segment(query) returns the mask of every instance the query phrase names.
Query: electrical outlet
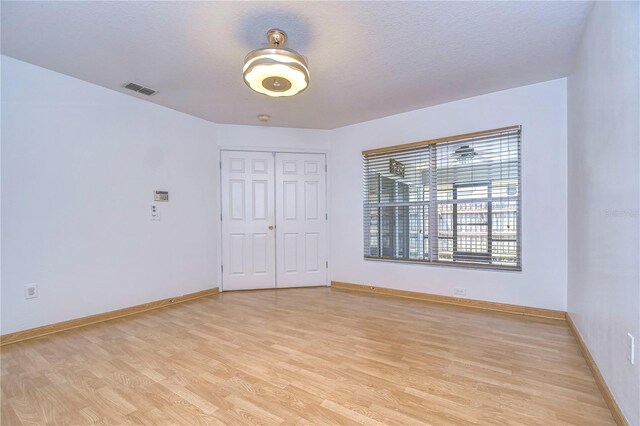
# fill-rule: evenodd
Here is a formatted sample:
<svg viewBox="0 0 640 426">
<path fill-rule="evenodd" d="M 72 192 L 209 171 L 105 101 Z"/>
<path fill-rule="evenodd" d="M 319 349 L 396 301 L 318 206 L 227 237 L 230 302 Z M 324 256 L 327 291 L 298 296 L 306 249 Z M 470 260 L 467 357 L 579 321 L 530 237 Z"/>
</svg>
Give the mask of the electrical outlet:
<svg viewBox="0 0 640 426">
<path fill-rule="evenodd" d="M 454 288 L 454 295 L 457 296 L 466 296 L 466 288 Z"/>
<path fill-rule="evenodd" d="M 24 286 L 25 292 L 25 299 L 37 298 L 38 296 L 38 288 L 37 284 L 27 284 Z"/>
<path fill-rule="evenodd" d="M 627 358 L 632 365 L 634 365 L 635 361 L 635 339 L 633 335 L 629 333 L 627 334 L 628 340 L 628 349 L 629 349 Z"/>
</svg>

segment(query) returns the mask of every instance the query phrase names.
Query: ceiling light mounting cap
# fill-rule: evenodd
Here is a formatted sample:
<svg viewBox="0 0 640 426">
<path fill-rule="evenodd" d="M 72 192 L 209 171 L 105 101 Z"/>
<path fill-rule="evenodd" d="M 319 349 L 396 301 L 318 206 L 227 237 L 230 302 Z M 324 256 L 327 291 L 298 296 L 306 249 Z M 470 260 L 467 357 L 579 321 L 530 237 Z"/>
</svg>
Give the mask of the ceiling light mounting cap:
<svg viewBox="0 0 640 426">
<path fill-rule="evenodd" d="M 282 30 L 274 28 L 275 29 L 270 29 L 267 33 L 267 39 L 270 45 L 277 47 L 284 47 L 287 40 L 287 34 Z"/>
</svg>

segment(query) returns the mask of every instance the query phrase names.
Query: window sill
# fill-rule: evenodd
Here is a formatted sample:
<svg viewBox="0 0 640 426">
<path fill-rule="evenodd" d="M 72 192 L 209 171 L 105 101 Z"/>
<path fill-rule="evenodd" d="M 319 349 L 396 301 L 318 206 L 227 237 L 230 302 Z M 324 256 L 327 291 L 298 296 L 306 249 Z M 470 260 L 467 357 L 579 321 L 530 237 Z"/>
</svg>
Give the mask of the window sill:
<svg viewBox="0 0 640 426">
<path fill-rule="evenodd" d="M 476 269 L 513 272 L 522 272 L 522 266 L 506 266 L 482 264 L 469 262 L 456 262 L 436 261 L 398 258 L 371 256 L 364 256 L 364 260 L 369 261 L 377 261 L 398 263 L 415 264 L 453 268 Z"/>
</svg>

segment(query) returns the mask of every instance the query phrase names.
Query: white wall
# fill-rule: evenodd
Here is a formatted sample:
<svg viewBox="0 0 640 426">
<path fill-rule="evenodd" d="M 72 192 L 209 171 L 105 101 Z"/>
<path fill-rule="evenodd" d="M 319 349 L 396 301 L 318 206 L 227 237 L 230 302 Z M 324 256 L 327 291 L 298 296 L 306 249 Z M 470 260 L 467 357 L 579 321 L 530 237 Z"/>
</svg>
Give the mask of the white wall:
<svg viewBox="0 0 640 426">
<path fill-rule="evenodd" d="M 330 213 L 332 238 L 331 253 L 332 280 L 452 296 L 456 287 L 466 287 L 468 298 L 562 310 L 566 308 L 566 80 L 561 79 L 490 94 L 384 118 L 335 130 L 332 134 L 330 171 L 332 207 Z M 522 272 L 491 271 L 440 266 L 405 264 L 363 260 L 362 169 L 361 150 L 503 127 L 522 124 L 522 237 L 523 265 Z"/>
<path fill-rule="evenodd" d="M 217 286 L 216 262 L 218 246 L 216 241 L 217 157 L 215 124 L 6 57 L 2 55 L 2 237 L 1 330 L 2 334 L 210 288 Z M 155 189 L 170 191 L 170 202 L 160 204 L 161 222 L 150 221 L 150 207 Z M 23 286 L 28 283 L 38 283 L 40 298 L 25 300 Z"/>
<path fill-rule="evenodd" d="M 330 275 L 335 280 L 451 295 L 454 287 L 465 286 L 470 298 L 557 309 L 566 309 L 566 163 L 565 80 L 559 80 L 464 100 L 330 131 L 249 126 L 217 125 L 3 56 L 2 138 L 3 252 L 2 289 L 2 334 L 216 286 L 219 281 L 219 148 L 243 148 L 329 152 L 329 198 L 331 242 Z M 361 151 L 365 149 L 522 123 L 523 127 L 523 273 L 372 262 L 362 261 Z M 148 219 L 153 189 L 168 189 L 172 201 L 160 205 L 162 220 L 158 224 Z M 40 285 L 40 298 L 25 301 L 22 286 L 33 281 Z"/>
<path fill-rule="evenodd" d="M 218 146 L 222 149 L 248 149 L 278 151 L 316 152 L 320 153 L 329 151 L 329 139 L 331 131 L 327 130 L 273 127 L 261 126 L 229 125 L 218 125 L 218 136 L 217 140 Z"/>
<path fill-rule="evenodd" d="M 639 212 L 640 202 L 639 57 L 639 2 L 596 2 L 586 28 L 573 71 L 568 79 L 568 145 L 569 229 L 568 310 L 614 396 L 630 423 L 636 425 L 640 423 L 640 351 L 636 348 L 636 363 L 633 367 L 627 360 L 627 333 L 632 333 L 640 346 L 640 285 Z"/>
</svg>

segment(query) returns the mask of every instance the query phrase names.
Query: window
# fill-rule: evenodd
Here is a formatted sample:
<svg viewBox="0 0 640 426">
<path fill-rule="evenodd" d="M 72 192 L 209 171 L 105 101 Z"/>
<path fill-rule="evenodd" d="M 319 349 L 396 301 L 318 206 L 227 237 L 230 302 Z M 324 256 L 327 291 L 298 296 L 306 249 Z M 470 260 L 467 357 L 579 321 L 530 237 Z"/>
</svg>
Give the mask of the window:
<svg viewBox="0 0 640 426">
<path fill-rule="evenodd" d="M 364 258 L 369 259 L 412 261 L 448 265 L 458 265 L 517 270 L 521 270 L 520 181 L 521 157 L 520 152 L 521 126 L 505 128 L 363 152 L 364 170 Z"/>
</svg>

